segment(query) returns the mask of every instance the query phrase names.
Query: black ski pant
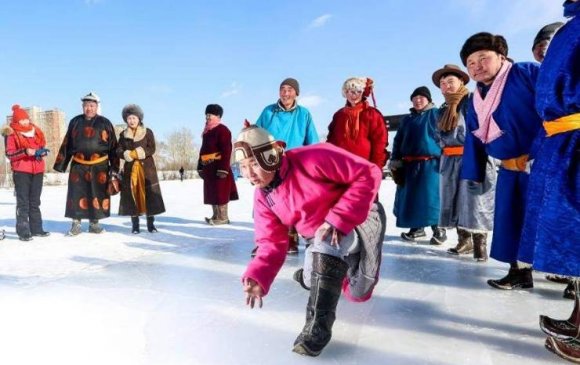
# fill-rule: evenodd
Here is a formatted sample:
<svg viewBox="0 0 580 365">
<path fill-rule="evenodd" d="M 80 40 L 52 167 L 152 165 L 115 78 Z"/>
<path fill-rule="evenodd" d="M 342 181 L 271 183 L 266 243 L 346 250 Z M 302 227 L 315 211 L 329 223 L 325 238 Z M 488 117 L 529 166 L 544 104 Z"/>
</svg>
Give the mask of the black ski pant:
<svg viewBox="0 0 580 365">
<path fill-rule="evenodd" d="M 16 195 L 16 231 L 19 237 L 43 232 L 42 219 L 40 208 L 41 201 L 40 200 L 43 184 L 43 174 L 34 174 L 19 172 L 13 172 L 13 178 Z"/>
</svg>

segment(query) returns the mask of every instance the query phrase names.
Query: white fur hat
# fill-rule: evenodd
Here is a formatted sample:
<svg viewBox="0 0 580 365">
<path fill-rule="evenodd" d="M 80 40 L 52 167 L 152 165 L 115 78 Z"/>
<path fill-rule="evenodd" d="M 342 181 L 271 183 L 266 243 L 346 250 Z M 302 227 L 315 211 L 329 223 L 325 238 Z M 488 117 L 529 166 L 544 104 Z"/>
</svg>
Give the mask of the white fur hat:
<svg viewBox="0 0 580 365">
<path fill-rule="evenodd" d="M 346 99 L 346 92 L 350 90 L 356 90 L 362 92 L 364 91 L 367 84 L 367 78 L 365 77 L 351 77 L 344 82 L 342 88 L 342 94 Z"/>
<path fill-rule="evenodd" d="M 96 104 L 100 103 L 100 99 L 98 95 L 93 92 L 90 92 L 90 93 L 81 98 L 81 100 L 82 102 L 87 101 L 92 101 L 98 103 Z"/>
</svg>

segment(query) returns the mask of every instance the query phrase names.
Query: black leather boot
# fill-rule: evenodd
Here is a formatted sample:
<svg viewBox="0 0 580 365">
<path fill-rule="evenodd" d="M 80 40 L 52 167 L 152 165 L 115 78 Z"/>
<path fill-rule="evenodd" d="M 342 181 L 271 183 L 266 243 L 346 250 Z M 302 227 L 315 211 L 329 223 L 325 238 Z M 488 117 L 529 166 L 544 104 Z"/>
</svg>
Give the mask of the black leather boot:
<svg viewBox="0 0 580 365">
<path fill-rule="evenodd" d="M 474 259 L 479 262 L 484 262 L 488 260 L 487 245 L 487 233 L 473 233 L 473 243 L 474 249 L 473 253 L 474 255 Z"/>
<path fill-rule="evenodd" d="M 139 221 L 139 217 L 137 216 L 133 216 L 131 217 L 132 227 L 132 233 L 135 234 L 139 234 L 140 232 Z"/>
<path fill-rule="evenodd" d="M 147 228 L 150 233 L 156 233 L 157 231 L 157 230 L 154 224 L 155 219 L 154 216 L 147 216 Z"/>
<path fill-rule="evenodd" d="M 447 253 L 455 255 L 467 254 L 471 254 L 473 251 L 473 241 L 471 233 L 461 228 L 457 228 L 458 244 L 454 247 L 447 250 Z"/>
<path fill-rule="evenodd" d="M 412 228 L 408 231 L 410 232 L 405 232 L 401 233 L 401 238 L 406 241 L 416 241 L 416 239 L 421 237 L 425 237 L 426 235 L 424 228 Z"/>
<path fill-rule="evenodd" d="M 447 238 L 445 229 L 437 226 L 432 226 L 433 235 L 431 239 L 430 240 L 430 244 L 433 245 L 441 245 L 445 242 Z"/>
<path fill-rule="evenodd" d="M 307 305 L 306 318 L 306 322 L 302 331 L 295 341 L 293 351 L 301 355 L 314 356 L 318 356 L 331 339 L 331 333 L 333 324 L 335 320 L 335 313 L 341 291 L 342 283 L 347 271 L 348 266 L 344 261 L 339 258 L 332 256 L 315 252 L 313 255 L 313 267 L 310 290 L 310 297 Z"/>
<path fill-rule="evenodd" d="M 510 268 L 507 275 L 503 278 L 496 280 L 491 279 L 487 281 L 488 285 L 498 289 L 508 290 L 519 289 L 526 289 L 533 288 L 533 281 L 532 272 L 531 268 L 518 268 L 516 264 L 511 264 Z"/>
<path fill-rule="evenodd" d="M 575 288 L 575 302 L 573 310 L 570 316 L 567 320 L 556 320 L 544 315 L 540 315 L 540 327 L 542 331 L 551 336 L 560 340 L 567 341 L 580 338 L 580 301 L 578 292 L 579 286 L 579 282 L 575 280 L 573 284 Z"/>
</svg>

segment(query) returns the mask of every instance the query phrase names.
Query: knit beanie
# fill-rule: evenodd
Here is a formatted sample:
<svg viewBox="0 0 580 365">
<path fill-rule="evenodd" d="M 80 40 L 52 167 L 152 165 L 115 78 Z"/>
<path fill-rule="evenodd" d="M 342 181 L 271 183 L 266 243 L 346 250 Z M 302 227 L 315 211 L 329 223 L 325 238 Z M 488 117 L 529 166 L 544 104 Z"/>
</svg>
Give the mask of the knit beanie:
<svg viewBox="0 0 580 365">
<path fill-rule="evenodd" d="M 205 114 L 210 114 L 215 115 L 221 118 L 223 115 L 223 109 L 220 105 L 216 104 L 210 104 L 208 105 L 207 105 L 205 110 Z"/>
<path fill-rule="evenodd" d="M 140 123 L 142 123 L 144 115 L 143 111 L 142 110 L 138 105 L 134 104 L 128 104 L 123 108 L 122 113 L 122 117 L 126 124 L 127 123 L 127 119 L 130 115 L 134 115 L 138 118 Z"/>
<path fill-rule="evenodd" d="M 287 85 L 291 87 L 296 91 L 296 95 L 298 96 L 300 92 L 299 85 L 298 81 L 296 79 L 292 78 L 287 78 L 281 82 L 280 87 L 281 88 L 283 87 L 281 86 Z"/>
<path fill-rule="evenodd" d="M 420 95 L 426 97 L 431 104 L 432 101 L 431 94 L 429 89 L 425 86 L 421 86 L 421 87 L 416 88 L 413 92 L 410 97 L 411 100 L 416 96 Z"/>
<path fill-rule="evenodd" d="M 561 22 L 556 22 L 547 25 L 540 29 L 533 42 L 532 51 L 538 43 L 539 43 L 546 40 L 551 40 L 554 35 L 559 28 L 565 24 Z"/>
<path fill-rule="evenodd" d="M 17 123 L 22 120 L 27 119 L 31 120 L 27 112 L 18 105 L 16 104 L 12 106 L 13 115 L 12 116 L 12 123 Z"/>
<path fill-rule="evenodd" d="M 234 156 L 236 163 L 247 158 L 255 157 L 260 167 L 266 171 L 274 171 L 279 168 L 281 161 L 281 157 L 283 153 L 283 143 L 278 142 L 266 130 L 255 125 L 251 125 L 242 130 L 233 146 L 234 148 Z"/>
<path fill-rule="evenodd" d="M 505 57 L 508 55 L 508 46 L 504 37 L 500 35 L 495 35 L 485 32 L 480 32 L 469 37 L 464 44 L 460 52 L 460 57 L 464 66 L 467 66 L 467 58 L 472 54 L 478 51 L 485 50 L 493 51 Z"/>
</svg>

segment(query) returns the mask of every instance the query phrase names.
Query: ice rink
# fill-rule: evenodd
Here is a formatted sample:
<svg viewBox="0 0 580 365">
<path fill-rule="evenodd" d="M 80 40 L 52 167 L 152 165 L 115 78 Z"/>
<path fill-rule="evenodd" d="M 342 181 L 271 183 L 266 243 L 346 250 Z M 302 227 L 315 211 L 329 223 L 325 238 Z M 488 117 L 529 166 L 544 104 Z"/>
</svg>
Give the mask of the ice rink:
<svg viewBox="0 0 580 365">
<path fill-rule="evenodd" d="M 184 364 L 476 364 L 550 364 L 563 362 L 543 348 L 545 337 L 538 325 L 539 313 L 561 318 L 570 314 L 573 302 L 562 298 L 564 285 L 547 282 L 541 273 L 535 273 L 535 289 L 528 291 L 501 291 L 488 287 L 485 280 L 505 276 L 508 266 L 491 260 L 486 264 L 477 264 L 468 257 L 456 258 L 444 252 L 456 243 L 456 233 L 448 231 L 449 241 L 441 247 L 430 246 L 427 240 L 417 245 L 401 242 L 391 211 L 395 188 L 391 180 L 383 180 L 380 198 L 389 214 L 380 280 L 371 300 L 362 304 L 339 301 L 332 341 L 317 359 L 302 357 L 291 352 L 293 342 L 303 325 L 308 293 L 292 280 L 292 273 L 301 266 L 303 244 L 299 256 L 288 258 L 262 308 L 251 310 L 246 306 L 240 280 L 253 245 L 252 201 L 253 189 L 246 180 L 238 180 L 240 200 L 230 204 L 231 225 L 214 227 L 206 225 L 203 217 L 210 215 L 211 208 L 202 204 L 202 180 L 161 182 L 167 212 L 157 218 L 158 234 L 148 234 L 142 221 L 142 234 L 131 235 L 129 218 L 117 216 L 118 196 L 113 199 L 112 217 L 102 221 L 107 232 L 100 235 L 86 233 L 88 222 L 83 222 L 84 233 L 76 237 L 64 237 L 71 221 L 64 217 L 66 186 L 45 186 L 42 195 L 42 210 L 46 229 L 52 232 L 50 237 L 24 242 L 18 241 L 14 230 L 15 201 L 12 190 L 0 190 L 0 227 L 6 228 L 6 239 L 0 243 L 0 364 L 83 364 L 163 365 Z"/>
</svg>

